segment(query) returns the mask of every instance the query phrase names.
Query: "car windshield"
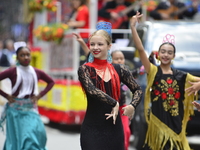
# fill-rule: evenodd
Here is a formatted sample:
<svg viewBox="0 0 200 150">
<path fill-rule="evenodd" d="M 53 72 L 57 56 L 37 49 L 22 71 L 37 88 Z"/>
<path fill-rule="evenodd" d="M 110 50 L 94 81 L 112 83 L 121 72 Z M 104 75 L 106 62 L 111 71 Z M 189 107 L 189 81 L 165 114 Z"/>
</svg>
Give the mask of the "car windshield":
<svg viewBox="0 0 200 150">
<path fill-rule="evenodd" d="M 175 39 L 174 38 L 176 50 L 177 54 L 180 53 L 185 54 L 189 57 L 199 57 L 200 55 L 199 51 L 200 53 L 199 47 L 200 49 L 200 44 L 199 40 L 200 36 L 199 24 L 191 23 L 155 23 L 152 29 L 153 30 L 148 30 L 150 31 L 149 35 L 145 48 L 148 52 L 151 52 L 153 50 L 158 50 L 159 46 L 163 43 L 163 40 L 166 35 L 174 35 Z M 193 53 L 189 53 L 187 52 L 191 52 L 192 51 Z M 193 52 L 197 52 L 199 53 L 195 53 Z"/>
<path fill-rule="evenodd" d="M 163 42 L 163 40 L 167 34 L 167 38 L 169 39 L 173 39 L 175 44 L 176 50 L 176 55 L 173 61 L 173 62 L 172 66 L 177 69 L 179 69 L 190 73 L 197 76 L 200 76 L 200 60 L 199 62 L 200 54 L 200 44 L 199 40 L 200 36 L 199 23 L 185 22 L 155 22 L 147 25 L 148 29 L 148 30 L 141 29 L 144 31 L 147 31 L 147 36 L 145 41 L 144 44 L 145 49 L 149 55 L 152 51 L 158 51 L 159 47 Z M 173 38 L 174 35 L 174 40 Z"/>
</svg>

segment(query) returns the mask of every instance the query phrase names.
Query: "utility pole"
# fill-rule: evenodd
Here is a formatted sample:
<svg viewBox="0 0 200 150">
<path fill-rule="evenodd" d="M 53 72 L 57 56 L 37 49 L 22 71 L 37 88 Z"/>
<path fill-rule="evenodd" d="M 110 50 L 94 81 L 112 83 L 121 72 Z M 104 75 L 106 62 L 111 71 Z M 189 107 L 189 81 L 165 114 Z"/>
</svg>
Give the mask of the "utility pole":
<svg viewBox="0 0 200 150">
<path fill-rule="evenodd" d="M 90 20 L 90 33 L 92 33 L 94 29 L 96 29 L 97 20 L 98 14 L 98 1 L 96 0 L 90 0 L 89 5 L 90 17 L 89 22 Z"/>
</svg>

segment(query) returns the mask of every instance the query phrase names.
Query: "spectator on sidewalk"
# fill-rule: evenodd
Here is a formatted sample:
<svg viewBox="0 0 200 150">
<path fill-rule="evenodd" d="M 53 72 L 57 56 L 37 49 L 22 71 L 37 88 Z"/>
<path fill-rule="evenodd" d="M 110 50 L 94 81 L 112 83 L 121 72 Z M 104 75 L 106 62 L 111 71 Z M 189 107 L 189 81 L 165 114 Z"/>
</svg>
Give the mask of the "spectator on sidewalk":
<svg viewBox="0 0 200 150">
<path fill-rule="evenodd" d="M 4 51 L 7 56 L 11 66 L 15 66 L 16 60 L 16 53 L 14 49 L 14 41 L 11 39 L 7 39 L 5 42 L 5 47 Z"/>
<path fill-rule="evenodd" d="M 10 66 L 10 62 L 9 62 L 8 58 L 3 49 L 4 48 L 4 44 L 3 41 L 0 41 L 0 67 L 9 67 Z"/>
<path fill-rule="evenodd" d="M 89 9 L 87 5 L 87 0 L 70 0 L 72 8 L 73 8 L 72 12 L 69 19 L 66 23 L 70 28 L 75 29 L 89 29 Z M 89 32 L 87 31 L 82 31 L 84 32 L 80 32 L 80 34 L 84 41 L 87 43 L 89 36 Z M 80 65 L 84 63 L 86 59 L 86 58 L 81 47 L 80 48 Z"/>
<path fill-rule="evenodd" d="M 161 1 L 155 9 L 156 10 L 151 11 L 149 15 L 150 15 L 150 17 L 156 20 L 175 20 L 184 19 L 186 18 L 193 19 L 194 15 L 198 12 L 198 1 L 194 0 L 193 1 L 191 4 L 187 6 L 182 2 L 178 0 L 168 0 L 164 1 Z"/>
</svg>

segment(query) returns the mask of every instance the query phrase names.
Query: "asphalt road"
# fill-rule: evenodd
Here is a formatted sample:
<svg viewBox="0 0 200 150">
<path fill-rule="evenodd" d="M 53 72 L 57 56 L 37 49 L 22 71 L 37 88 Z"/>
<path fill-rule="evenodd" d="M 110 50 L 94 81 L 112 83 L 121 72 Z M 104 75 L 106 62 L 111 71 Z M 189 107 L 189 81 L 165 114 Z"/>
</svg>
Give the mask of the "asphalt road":
<svg viewBox="0 0 200 150">
<path fill-rule="evenodd" d="M 47 144 L 47 149 L 50 150 L 81 150 L 80 145 L 80 126 L 70 126 L 57 124 L 53 123 L 48 123 L 50 124 L 45 124 L 45 128 L 47 133 L 47 139 L 48 137 Z M 4 136 L 1 132 L 0 135 L 0 150 L 2 150 L 5 138 L 5 134 Z M 129 150 L 136 150 L 132 147 L 131 146 Z"/>
<path fill-rule="evenodd" d="M 63 150 L 81 150 L 80 145 L 80 126 L 76 125 L 77 126 L 71 125 L 73 126 L 57 124 L 53 123 L 47 123 L 47 120 L 43 118 L 44 119 L 42 119 L 45 124 L 45 128 L 47 133 L 48 140 L 47 141 L 47 146 L 48 150 L 58 150 L 56 149 Z M 193 150 L 200 150 L 200 135 L 195 135 L 197 136 L 192 136 L 188 137 L 188 141 L 191 143 L 190 145 Z M 0 133 L 0 150 L 2 150 L 4 141 L 5 139 L 5 135 L 2 134 L 4 133 Z M 131 145 L 131 140 L 130 142 L 130 146 L 129 150 L 136 150 Z"/>
</svg>

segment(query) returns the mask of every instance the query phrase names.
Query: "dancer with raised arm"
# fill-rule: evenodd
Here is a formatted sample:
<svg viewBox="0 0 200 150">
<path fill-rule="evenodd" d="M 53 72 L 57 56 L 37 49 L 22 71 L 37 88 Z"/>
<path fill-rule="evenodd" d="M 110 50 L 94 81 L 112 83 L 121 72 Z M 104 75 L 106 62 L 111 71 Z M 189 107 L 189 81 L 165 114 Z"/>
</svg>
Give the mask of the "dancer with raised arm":
<svg viewBox="0 0 200 150">
<path fill-rule="evenodd" d="M 147 129 L 146 138 L 145 142 L 144 149 L 149 150 L 190 150 L 189 144 L 186 138 L 186 126 L 190 115 L 194 113 L 193 111 L 192 102 L 194 99 L 194 94 L 189 95 L 185 92 L 185 88 L 191 86 L 188 81 L 194 82 L 196 81 L 200 81 L 200 78 L 191 75 L 191 74 L 178 70 L 171 68 L 171 62 L 175 55 L 176 51 L 174 37 L 172 34 L 170 37 L 164 39 L 163 43 L 160 46 L 158 52 L 158 57 L 160 61 L 160 65 L 158 66 L 153 65 L 149 60 L 146 54 L 143 46 L 141 41 L 139 37 L 135 26 L 139 18 L 143 16 L 139 12 L 134 16 L 132 17 L 130 22 L 133 40 L 135 45 L 138 50 L 142 63 L 144 66 L 147 73 L 147 85 L 146 89 L 144 102 L 145 112 L 145 117 L 148 125 Z M 167 39 L 167 41 L 164 40 Z"/>
<path fill-rule="evenodd" d="M 133 95 L 132 100 L 130 104 L 124 107 L 123 115 L 125 115 L 132 119 L 134 114 L 135 109 L 139 103 L 141 99 L 142 93 L 141 87 L 137 83 L 131 73 L 124 65 L 116 64 L 112 64 L 112 59 L 109 50 L 111 46 L 112 39 L 111 38 L 111 24 L 109 23 L 101 22 L 97 24 L 97 30 L 90 36 L 89 41 L 90 52 L 88 62 L 80 66 L 78 72 L 79 79 L 87 98 L 87 105 L 86 114 L 83 122 L 81 128 L 81 146 L 82 150 L 125 150 L 124 140 L 124 136 L 123 127 L 120 115 L 118 115 L 119 111 L 120 85 L 122 81 L 130 89 Z"/>
</svg>

